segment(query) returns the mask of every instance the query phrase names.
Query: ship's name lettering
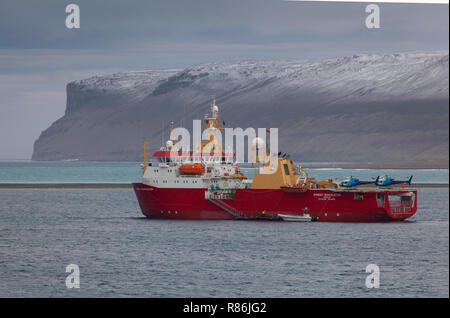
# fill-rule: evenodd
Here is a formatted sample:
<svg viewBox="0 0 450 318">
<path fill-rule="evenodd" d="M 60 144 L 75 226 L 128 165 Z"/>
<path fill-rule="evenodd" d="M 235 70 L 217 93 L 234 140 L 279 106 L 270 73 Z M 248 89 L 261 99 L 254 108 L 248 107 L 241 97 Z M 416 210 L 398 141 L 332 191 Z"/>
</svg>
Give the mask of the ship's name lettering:
<svg viewBox="0 0 450 318">
<path fill-rule="evenodd" d="M 317 200 L 335 200 L 335 197 L 340 197 L 341 195 L 342 194 L 334 193 L 315 193 L 314 196 L 317 197 Z"/>
</svg>

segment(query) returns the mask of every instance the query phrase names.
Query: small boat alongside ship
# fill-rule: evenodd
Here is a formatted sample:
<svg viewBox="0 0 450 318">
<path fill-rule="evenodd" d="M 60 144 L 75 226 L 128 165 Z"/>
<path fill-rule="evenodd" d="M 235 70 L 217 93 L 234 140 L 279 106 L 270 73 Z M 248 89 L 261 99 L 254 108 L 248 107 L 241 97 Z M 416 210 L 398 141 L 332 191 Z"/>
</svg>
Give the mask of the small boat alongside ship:
<svg viewBox="0 0 450 318">
<path fill-rule="evenodd" d="M 142 213 L 149 218 L 167 219 L 238 220 L 278 220 L 302 222 L 314 221 L 325 222 L 376 222 L 405 220 L 417 212 L 417 189 L 410 187 L 411 177 L 406 188 L 405 182 L 401 182 L 402 187 L 395 187 L 398 183 L 391 179 L 388 186 L 386 179 L 364 182 L 354 178 L 339 184 L 330 179 L 321 181 L 309 177 L 307 172 L 286 156 L 274 155 L 271 160 L 256 168 L 254 178 L 250 180 L 241 172 L 234 153 L 218 150 L 219 145 L 214 134 L 188 152 L 178 151 L 175 147 L 177 140 L 172 139 L 172 124 L 171 133 L 166 145 L 153 154 L 154 162 L 147 162 L 144 145 L 144 163 L 142 167 L 142 182 L 132 184 Z M 211 117 L 205 116 L 204 121 L 205 127 L 213 131 L 225 128 L 219 124 L 218 106 L 213 101 Z M 203 151 L 212 144 L 215 148 L 215 152 Z"/>
<path fill-rule="evenodd" d="M 308 222 L 312 221 L 312 217 L 308 214 L 297 215 L 293 214 L 278 214 L 278 215 L 283 221 L 298 222 Z"/>
</svg>

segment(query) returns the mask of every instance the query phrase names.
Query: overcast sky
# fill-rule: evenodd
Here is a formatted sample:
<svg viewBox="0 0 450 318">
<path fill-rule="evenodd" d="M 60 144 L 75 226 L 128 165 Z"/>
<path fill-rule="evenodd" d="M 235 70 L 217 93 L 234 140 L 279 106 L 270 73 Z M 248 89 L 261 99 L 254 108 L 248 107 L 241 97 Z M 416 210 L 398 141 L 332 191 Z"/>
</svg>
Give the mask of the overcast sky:
<svg viewBox="0 0 450 318">
<path fill-rule="evenodd" d="M 26 159 L 31 157 L 33 142 L 45 128 L 65 113 L 65 86 L 70 81 L 98 74 L 105 74 L 119 71 L 170 68 L 179 68 L 214 61 L 231 61 L 247 59 L 280 59 L 314 57 L 335 57 L 367 52 L 391 52 L 448 50 L 449 22 L 448 5 L 381 4 L 381 29 L 365 28 L 365 3 L 318 3 L 271 0 L 75 0 L 68 1 L 56 0 L 27 1 L 23 0 L 0 0 L 0 159 Z M 81 29 L 67 29 L 65 7 L 70 3 L 78 3 L 81 13 Z"/>
</svg>

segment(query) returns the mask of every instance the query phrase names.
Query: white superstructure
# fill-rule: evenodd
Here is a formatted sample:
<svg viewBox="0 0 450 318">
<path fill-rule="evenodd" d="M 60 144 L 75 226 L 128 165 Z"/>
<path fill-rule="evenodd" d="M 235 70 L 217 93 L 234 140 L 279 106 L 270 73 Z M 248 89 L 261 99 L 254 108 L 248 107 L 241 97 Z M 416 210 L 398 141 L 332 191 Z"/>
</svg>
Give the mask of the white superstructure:
<svg viewBox="0 0 450 318">
<path fill-rule="evenodd" d="M 234 162 L 235 154 L 230 151 L 226 153 L 222 151 L 221 143 L 217 140 L 215 132 L 223 128 L 219 123 L 219 109 L 214 100 L 211 107 L 212 117 L 205 116 L 204 121 L 206 127 L 209 131 L 208 140 L 204 141 L 200 144 L 195 146 L 193 152 L 178 152 L 176 145 L 177 141 L 172 139 L 173 122 L 171 128 L 170 138 L 165 145 L 153 154 L 153 158 L 157 160 L 149 163 L 144 162 L 142 183 L 155 187 L 166 188 L 206 188 L 210 190 L 222 190 L 242 188 L 249 186 L 249 182 L 246 178 L 240 171 L 238 164 Z"/>
</svg>

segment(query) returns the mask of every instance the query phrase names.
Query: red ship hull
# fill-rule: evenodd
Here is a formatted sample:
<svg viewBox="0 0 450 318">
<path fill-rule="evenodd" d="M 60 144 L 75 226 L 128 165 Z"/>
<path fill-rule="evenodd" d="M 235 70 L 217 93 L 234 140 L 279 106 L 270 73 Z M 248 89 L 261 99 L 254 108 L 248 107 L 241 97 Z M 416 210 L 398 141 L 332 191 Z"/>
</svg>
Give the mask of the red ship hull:
<svg viewBox="0 0 450 318">
<path fill-rule="evenodd" d="M 280 189 L 236 189 L 233 199 L 226 199 L 218 200 L 221 206 L 229 207 L 224 209 L 204 197 L 207 189 L 191 188 L 160 188 L 138 183 L 132 183 L 142 212 L 148 218 L 177 219 L 225 220 L 236 219 L 279 219 L 278 214 L 302 215 L 304 210 L 317 221 L 336 222 L 372 222 L 395 221 L 403 220 L 412 216 L 417 210 L 417 189 L 353 190 L 341 190 L 315 189 L 297 193 L 287 192 Z M 402 195 L 411 200 L 391 201 Z M 236 211 L 235 213 L 226 210 Z"/>
</svg>

